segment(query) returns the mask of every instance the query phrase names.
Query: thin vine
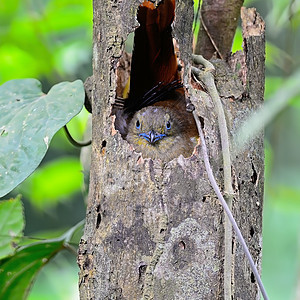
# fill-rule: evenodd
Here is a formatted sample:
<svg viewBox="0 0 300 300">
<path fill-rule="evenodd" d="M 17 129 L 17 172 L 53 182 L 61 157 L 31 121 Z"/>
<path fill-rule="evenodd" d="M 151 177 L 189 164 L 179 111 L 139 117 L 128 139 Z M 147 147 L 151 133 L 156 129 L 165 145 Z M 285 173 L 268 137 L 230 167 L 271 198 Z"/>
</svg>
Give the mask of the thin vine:
<svg viewBox="0 0 300 300">
<path fill-rule="evenodd" d="M 224 198 L 221 193 L 213 174 L 210 164 L 204 137 L 200 121 L 195 111 L 192 112 L 198 129 L 201 142 L 202 151 L 205 165 L 210 182 L 214 190 L 226 213 L 225 222 L 225 248 L 224 271 L 224 299 L 232 299 L 231 288 L 231 273 L 232 255 L 231 250 L 232 244 L 232 226 L 241 244 L 245 254 L 250 264 L 253 273 L 257 281 L 264 299 L 268 300 L 268 297 L 255 264 L 243 237 L 231 212 L 232 201 L 234 195 L 231 178 L 231 165 L 229 141 L 227 126 L 224 112 L 222 104 L 214 82 L 214 78 L 213 74 L 215 70 L 214 66 L 200 55 L 193 55 L 193 59 L 196 64 L 200 64 L 204 66 L 204 70 L 201 70 L 195 67 L 192 67 L 192 72 L 196 77 L 199 80 L 204 83 L 207 90 L 214 103 L 218 118 L 218 123 L 220 132 L 221 140 L 224 170 Z"/>
<path fill-rule="evenodd" d="M 221 101 L 214 82 L 214 78 L 213 74 L 215 70 L 214 66 L 200 55 L 193 55 L 193 59 L 196 64 L 200 64 L 205 67 L 204 72 L 197 68 L 193 67 L 192 71 L 196 77 L 202 82 L 203 82 L 214 104 L 217 115 L 221 141 L 223 160 L 224 182 L 224 195 L 230 211 L 232 207 L 232 202 L 234 194 L 232 186 L 231 161 L 230 154 L 229 136 L 228 135 L 227 125 L 223 108 Z M 232 280 L 232 227 L 228 218 L 225 213 L 224 232 L 225 230 L 224 238 L 225 242 L 224 273 L 224 300 L 232 300 L 231 284 Z"/>
</svg>

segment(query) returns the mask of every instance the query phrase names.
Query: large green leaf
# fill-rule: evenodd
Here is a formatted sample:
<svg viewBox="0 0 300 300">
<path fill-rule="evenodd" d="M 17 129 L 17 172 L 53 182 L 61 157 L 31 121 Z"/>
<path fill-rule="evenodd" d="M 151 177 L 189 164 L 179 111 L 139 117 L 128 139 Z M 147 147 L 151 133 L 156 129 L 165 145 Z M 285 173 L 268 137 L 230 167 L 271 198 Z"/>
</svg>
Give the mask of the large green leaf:
<svg viewBox="0 0 300 300">
<path fill-rule="evenodd" d="M 22 203 L 21 204 L 20 196 L 16 197 L 18 198 L 2 201 L 0 203 L 0 259 L 1 259 L 9 255 L 14 253 L 15 249 L 14 245 L 19 239 L 18 237 L 21 235 L 24 228 L 24 219 Z"/>
<path fill-rule="evenodd" d="M 9 192 L 33 172 L 37 167 L 46 153 L 53 135 L 72 118 L 79 113 L 82 108 L 84 100 L 84 90 L 82 81 L 78 80 L 74 82 L 63 82 L 53 86 L 47 95 L 42 93 L 40 82 L 34 79 L 21 79 L 10 81 L 0 86 L 0 188 L 0 197 Z"/>
<path fill-rule="evenodd" d="M 0 262 L 0 300 L 13 299 L 26 299 L 33 281 L 39 270 L 59 251 L 63 248 L 63 240 L 50 242 L 51 241 L 42 242 L 23 247 L 12 257 L 5 259 Z"/>
<path fill-rule="evenodd" d="M 64 249 L 68 249 L 76 255 L 76 250 L 72 244 L 78 244 L 83 232 L 84 221 L 81 221 L 71 228 L 61 236 L 55 239 L 42 241 L 19 248 L 13 256 L 4 259 L 0 261 L 0 300 L 15 299 L 22 300 L 27 298 L 29 292 L 33 282 L 35 280 L 38 273 L 44 265 L 48 263 L 58 252 Z"/>
</svg>

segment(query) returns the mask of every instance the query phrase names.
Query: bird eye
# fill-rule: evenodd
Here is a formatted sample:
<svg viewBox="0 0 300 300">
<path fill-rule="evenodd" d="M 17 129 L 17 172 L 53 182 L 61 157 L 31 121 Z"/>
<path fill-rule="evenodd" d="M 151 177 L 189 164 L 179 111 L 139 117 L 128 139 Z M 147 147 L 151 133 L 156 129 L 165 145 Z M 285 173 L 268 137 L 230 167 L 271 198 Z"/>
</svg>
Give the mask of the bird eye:
<svg viewBox="0 0 300 300">
<path fill-rule="evenodd" d="M 169 130 L 171 129 L 171 125 L 170 121 L 167 121 L 166 125 L 166 129 Z"/>
<path fill-rule="evenodd" d="M 138 119 L 136 122 L 136 128 L 139 129 L 140 129 L 140 123 Z"/>
</svg>

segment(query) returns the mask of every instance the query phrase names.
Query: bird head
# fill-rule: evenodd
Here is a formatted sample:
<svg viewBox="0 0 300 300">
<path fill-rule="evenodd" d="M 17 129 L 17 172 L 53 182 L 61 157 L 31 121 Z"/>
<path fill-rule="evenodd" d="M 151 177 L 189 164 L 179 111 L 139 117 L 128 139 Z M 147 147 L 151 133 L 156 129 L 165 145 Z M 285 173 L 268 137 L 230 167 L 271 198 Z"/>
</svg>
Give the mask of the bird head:
<svg viewBox="0 0 300 300">
<path fill-rule="evenodd" d="M 185 156 L 190 156 L 196 143 L 196 137 L 193 141 L 188 137 L 185 131 L 185 119 L 182 119 L 176 110 L 169 107 L 157 106 L 148 106 L 135 113 L 128 126 L 128 133 L 126 138 L 128 142 L 132 144 L 137 151 L 142 153 L 145 158 L 160 159 L 164 161 L 168 161 L 182 154 Z"/>
</svg>

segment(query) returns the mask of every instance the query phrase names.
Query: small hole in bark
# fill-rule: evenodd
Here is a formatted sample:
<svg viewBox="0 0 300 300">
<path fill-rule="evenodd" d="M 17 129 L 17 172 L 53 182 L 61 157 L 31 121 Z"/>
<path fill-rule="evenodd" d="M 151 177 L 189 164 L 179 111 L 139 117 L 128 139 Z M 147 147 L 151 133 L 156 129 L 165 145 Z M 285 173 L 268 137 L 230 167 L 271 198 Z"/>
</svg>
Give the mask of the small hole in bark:
<svg viewBox="0 0 300 300">
<path fill-rule="evenodd" d="M 186 246 L 184 242 L 182 241 L 180 241 L 179 244 L 179 248 L 182 250 L 184 250 Z"/>
<path fill-rule="evenodd" d="M 97 215 L 96 228 L 97 230 L 99 228 L 101 221 L 101 215 L 99 212 Z"/>
<path fill-rule="evenodd" d="M 87 244 L 87 241 L 81 238 L 80 240 L 80 244 L 84 244 L 83 245 Z"/>
<path fill-rule="evenodd" d="M 256 282 L 254 274 L 251 272 L 251 283 L 255 283 Z"/>
<path fill-rule="evenodd" d="M 219 168 L 219 171 L 222 172 L 223 170 L 223 168 Z"/>
<path fill-rule="evenodd" d="M 107 142 L 104 140 L 102 142 L 102 149 L 106 147 Z"/>
<path fill-rule="evenodd" d="M 257 173 L 255 169 L 254 165 L 252 162 L 252 167 L 253 173 L 251 177 L 251 180 L 253 184 L 256 184 L 257 180 L 258 176 L 257 178 Z"/>
<path fill-rule="evenodd" d="M 204 118 L 200 116 L 199 119 L 200 119 L 201 127 L 203 130 L 204 128 Z"/>
<path fill-rule="evenodd" d="M 141 279 L 145 273 L 146 271 L 147 266 L 145 263 L 144 265 L 140 265 L 139 268 L 139 281 L 141 281 Z"/>
<path fill-rule="evenodd" d="M 253 227 L 252 225 L 250 228 L 250 234 L 252 238 L 255 232 L 254 228 Z"/>
<path fill-rule="evenodd" d="M 88 270 L 91 263 L 91 261 L 88 257 L 84 262 L 83 269 L 87 270 L 87 268 Z"/>
<path fill-rule="evenodd" d="M 205 202 L 206 200 L 206 196 L 203 196 L 202 198 L 202 202 Z"/>
<path fill-rule="evenodd" d="M 165 230 L 164 229 L 160 229 L 160 234 L 162 234 Z"/>
</svg>

